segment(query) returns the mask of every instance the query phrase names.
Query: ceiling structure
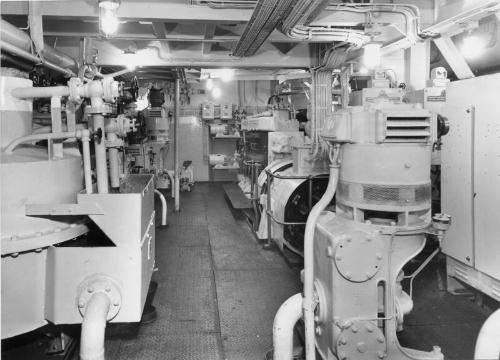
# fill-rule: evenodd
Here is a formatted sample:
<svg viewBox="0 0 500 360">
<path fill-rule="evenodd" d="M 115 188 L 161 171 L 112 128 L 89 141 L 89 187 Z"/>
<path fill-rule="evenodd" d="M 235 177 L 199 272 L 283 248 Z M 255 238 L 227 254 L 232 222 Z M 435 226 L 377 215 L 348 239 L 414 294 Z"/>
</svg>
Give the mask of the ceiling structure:
<svg viewBox="0 0 500 360">
<path fill-rule="evenodd" d="M 372 41 L 383 43 L 385 53 L 406 48 L 421 39 L 418 30 L 430 36 L 453 36 L 464 30 L 464 22 L 472 22 L 490 14 L 500 3 L 495 0 L 449 0 L 376 1 L 274 0 L 147 0 L 122 0 L 117 13 L 120 23 L 117 33 L 108 39 L 99 33 L 98 0 L 60 0 L 38 2 L 18 1 L 1 1 L 1 13 L 3 19 L 20 28 L 27 28 L 30 7 L 35 7 L 42 24 L 44 41 L 83 63 L 96 54 L 97 64 L 112 69 L 133 65 L 141 66 L 136 74 L 145 79 L 153 77 L 169 78 L 173 75 L 166 67 L 188 67 L 187 77 L 198 77 L 202 68 L 227 67 L 239 69 L 237 76 L 252 78 L 258 70 L 261 77 L 274 78 L 300 76 L 304 70 L 319 64 L 313 43 L 348 47 L 350 51 L 347 60 L 355 59 L 359 54 L 360 44 Z M 418 17 L 410 18 L 406 12 L 392 10 L 404 3 L 418 4 L 418 9 L 410 8 Z"/>
</svg>

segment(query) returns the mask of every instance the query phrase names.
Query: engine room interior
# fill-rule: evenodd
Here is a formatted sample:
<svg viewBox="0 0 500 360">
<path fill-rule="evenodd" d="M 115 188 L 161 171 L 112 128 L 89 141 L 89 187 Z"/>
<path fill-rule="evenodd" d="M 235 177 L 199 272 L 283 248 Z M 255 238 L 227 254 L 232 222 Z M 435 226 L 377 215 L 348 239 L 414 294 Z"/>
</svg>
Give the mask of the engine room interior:
<svg viewBox="0 0 500 360">
<path fill-rule="evenodd" d="M 500 360 L 500 120 L 496 108 L 500 93 L 500 0 L 1 0 L 0 5 L 0 107 L 1 359 L 51 360 Z"/>
</svg>

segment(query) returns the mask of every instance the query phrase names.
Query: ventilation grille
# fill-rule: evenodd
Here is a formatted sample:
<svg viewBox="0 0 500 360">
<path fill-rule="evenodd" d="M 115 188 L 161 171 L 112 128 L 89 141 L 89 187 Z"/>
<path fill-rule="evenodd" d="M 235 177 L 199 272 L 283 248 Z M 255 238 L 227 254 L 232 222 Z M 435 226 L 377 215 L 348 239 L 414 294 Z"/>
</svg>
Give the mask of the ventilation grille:
<svg viewBox="0 0 500 360">
<path fill-rule="evenodd" d="M 385 142 L 428 142 L 431 135 L 431 124 L 430 117 L 413 117 L 391 116 L 386 116 L 386 129 Z"/>
<path fill-rule="evenodd" d="M 340 181 L 338 185 L 338 190 L 337 197 L 339 201 L 343 201 L 353 202 L 359 204 L 384 205 L 402 206 L 403 207 L 430 204 L 431 200 L 431 184 L 413 185 L 385 185 L 363 184 L 344 182 Z"/>
</svg>

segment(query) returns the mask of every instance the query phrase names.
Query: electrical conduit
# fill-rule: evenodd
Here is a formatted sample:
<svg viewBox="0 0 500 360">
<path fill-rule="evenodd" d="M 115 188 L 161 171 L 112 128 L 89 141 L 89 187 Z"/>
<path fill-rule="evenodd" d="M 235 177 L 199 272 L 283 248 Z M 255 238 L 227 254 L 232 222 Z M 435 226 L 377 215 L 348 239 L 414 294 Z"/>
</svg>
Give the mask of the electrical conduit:
<svg viewBox="0 0 500 360">
<path fill-rule="evenodd" d="M 286 300 L 280 307 L 274 319 L 273 330 L 273 360 L 291 360 L 293 355 L 293 332 L 295 324 L 300 318 L 302 314 L 302 294 L 298 293 Z"/>
<path fill-rule="evenodd" d="M 335 195 L 339 173 L 339 167 L 335 160 L 330 166 L 330 171 L 329 182 L 326 190 L 322 197 L 312 209 L 307 219 L 304 240 L 304 288 L 303 311 L 305 327 L 306 360 L 315 360 L 315 334 L 314 311 L 316 305 L 314 297 L 314 235 L 317 222 L 320 215 L 330 203 Z"/>
<path fill-rule="evenodd" d="M 105 360 L 104 347 L 105 331 L 108 313 L 110 306 L 110 299 L 104 292 L 96 292 L 89 300 L 86 306 L 85 313 L 82 324 L 80 347 L 80 360 Z"/>
</svg>

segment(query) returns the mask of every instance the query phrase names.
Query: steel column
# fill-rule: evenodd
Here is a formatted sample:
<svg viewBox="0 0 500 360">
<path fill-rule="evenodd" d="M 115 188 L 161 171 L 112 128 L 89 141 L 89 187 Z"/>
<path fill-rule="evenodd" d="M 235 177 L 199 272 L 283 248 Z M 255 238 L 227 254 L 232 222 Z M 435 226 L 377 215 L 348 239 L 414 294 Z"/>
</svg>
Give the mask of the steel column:
<svg viewBox="0 0 500 360">
<path fill-rule="evenodd" d="M 179 144 L 178 140 L 179 134 L 179 128 L 180 106 L 180 79 L 177 77 L 175 81 L 175 91 L 174 108 L 175 112 L 174 119 L 174 180 L 175 198 L 175 202 L 174 211 L 176 212 L 180 211 L 180 200 L 179 196 L 180 190 L 180 184 L 179 177 L 180 173 L 179 164 Z"/>
</svg>

